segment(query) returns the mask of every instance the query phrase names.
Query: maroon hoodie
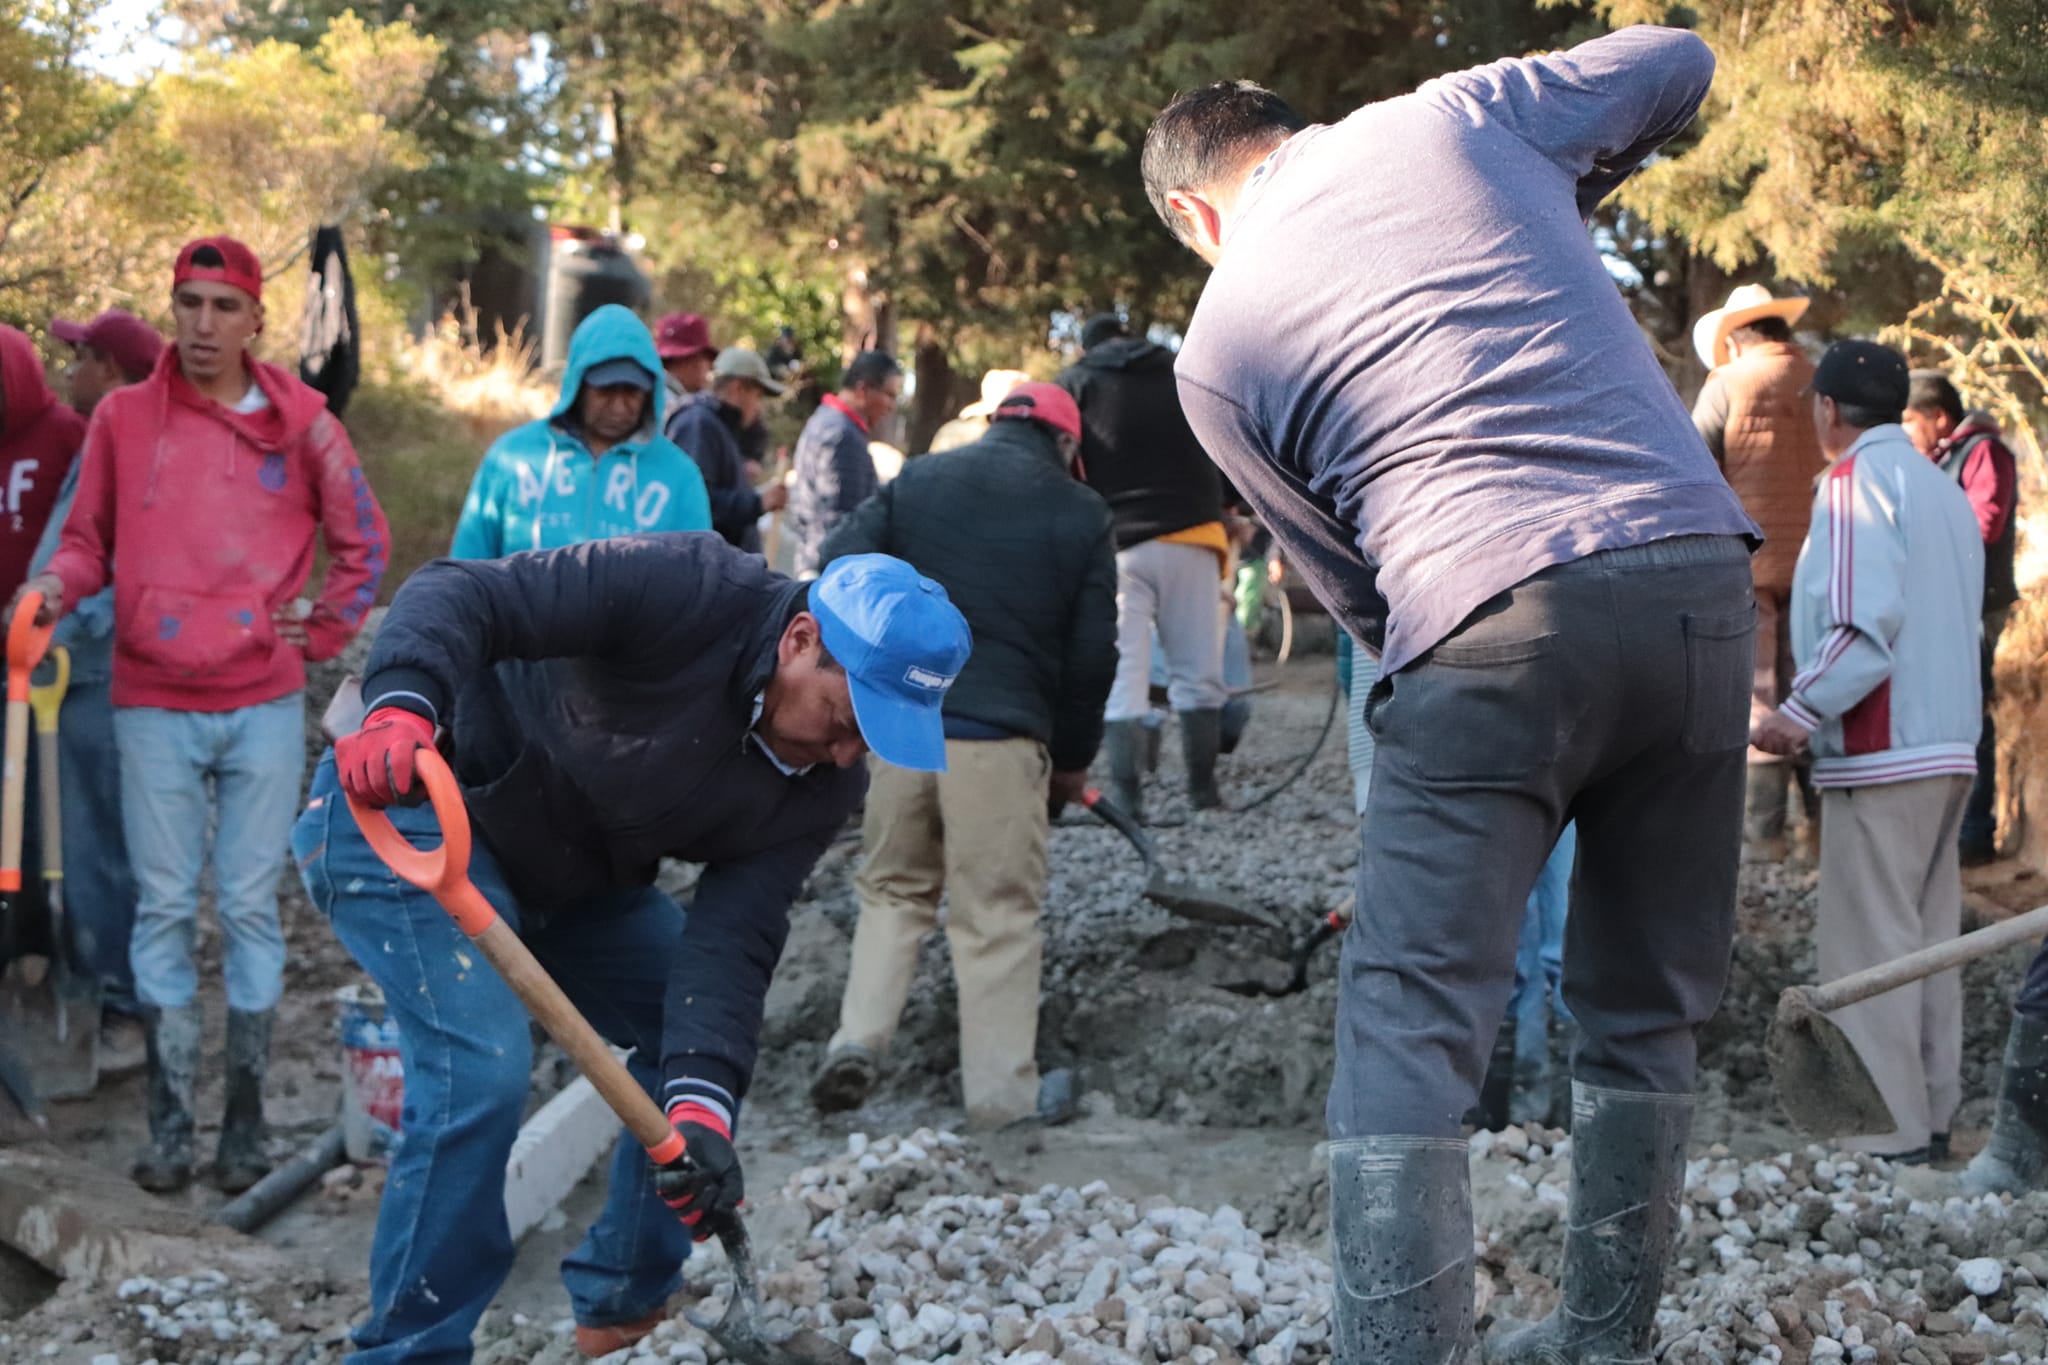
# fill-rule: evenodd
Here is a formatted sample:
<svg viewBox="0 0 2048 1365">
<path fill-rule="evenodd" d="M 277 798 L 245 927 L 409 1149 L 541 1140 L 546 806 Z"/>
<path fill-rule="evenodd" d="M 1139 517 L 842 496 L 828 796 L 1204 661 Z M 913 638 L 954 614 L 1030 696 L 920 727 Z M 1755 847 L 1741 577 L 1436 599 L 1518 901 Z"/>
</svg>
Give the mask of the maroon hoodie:
<svg viewBox="0 0 2048 1365">
<path fill-rule="evenodd" d="M 112 699 L 116 705 L 218 712 L 266 702 L 304 687 L 306 661 L 332 658 L 361 627 L 388 563 L 389 531 L 342 425 L 326 409 L 322 395 L 279 366 L 248 360 L 249 373 L 271 404 L 254 414 L 239 414 L 201 394 L 182 375 L 177 347 L 167 345 L 152 376 L 103 398 L 90 425 L 75 502 L 48 570 L 63 580 L 67 606 L 103 588 L 117 559 Z M 302 653 L 280 638 L 271 617 L 304 587 L 322 539 L 328 558 L 316 605 L 305 623 L 312 644 Z"/>
<path fill-rule="evenodd" d="M 12 595 L 28 575 L 28 568 L 69 467 L 80 450 L 86 427 L 85 420 L 51 391 L 32 341 L 15 327 L 0 325 L 0 500 L 0 601 Z"/>
</svg>

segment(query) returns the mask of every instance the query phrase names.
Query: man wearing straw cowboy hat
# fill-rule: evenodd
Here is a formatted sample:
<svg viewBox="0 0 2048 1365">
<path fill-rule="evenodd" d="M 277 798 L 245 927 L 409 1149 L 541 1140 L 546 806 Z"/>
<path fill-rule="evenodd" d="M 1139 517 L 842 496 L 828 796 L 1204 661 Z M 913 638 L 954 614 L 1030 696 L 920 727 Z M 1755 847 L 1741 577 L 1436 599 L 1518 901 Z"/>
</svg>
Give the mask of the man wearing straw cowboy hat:
<svg viewBox="0 0 2048 1365">
<path fill-rule="evenodd" d="M 1763 529 L 1767 540 L 1750 561 L 1758 612 L 1752 700 L 1752 720 L 1773 711 L 1788 695 L 1793 673 L 1788 605 L 1794 569 L 1805 535 L 1814 481 L 1825 466 L 1809 410 L 1813 364 L 1792 339 L 1790 328 L 1810 306 L 1806 298 L 1775 298 L 1764 285 L 1736 287 L 1723 307 L 1702 315 L 1694 329 L 1695 349 L 1711 371 L 1695 405 L 1693 419 L 1751 518 Z M 1788 775 L 1796 771 L 1791 763 L 1752 747 L 1747 772 L 1745 839 L 1753 854 L 1774 862 L 1784 855 Z"/>
<path fill-rule="evenodd" d="M 958 415 L 941 426 L 930 441 L 927 453 L 940 453 L 976 441 L 989 430 L 995 410 L 1014 388 L 1029 381 L 1030 375 L 1020 370 L 994 369 L 986 372 L 981 381 L 979 399 L 963 408 Z"/>
</svg>

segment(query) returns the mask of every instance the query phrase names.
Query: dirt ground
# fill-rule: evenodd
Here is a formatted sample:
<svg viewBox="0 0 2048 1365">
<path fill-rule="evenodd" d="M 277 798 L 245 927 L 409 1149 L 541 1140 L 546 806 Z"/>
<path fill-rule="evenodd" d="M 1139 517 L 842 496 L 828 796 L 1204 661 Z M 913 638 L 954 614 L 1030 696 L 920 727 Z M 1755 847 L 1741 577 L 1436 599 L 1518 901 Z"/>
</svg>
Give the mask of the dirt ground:
<svg viewBox="0 0 2048 1365">
<path fill-rule="evenodd" d="M 1284 981 L 1290 943 L 1345 892 L 1357 849 L 1340 714 L 1301 779 L 1254 809 L 1189 816 L 1181 806 L 1173 742 L 1151 793 L 1159 848 L 1180 875 L 1208 880 L 1269 911 L 1285 929 L 1218 929 L 1179 922 L 1142 900 L 1139 859 L 1108 828 L 1071 815 L 1053 832 L 1040 1060 L 1079 1070 L 1087 1113 L 1068 1128 L 980 1143 L 998 1189 L 1107 1185 L 1118 1197 L 1212 1210 L 1227 1204 L 1246 1211 L 1255 1233 L 1316 1248 L 1323 1234 L 1315 1170 L 1322 1098 L 1331 1070 L 1335 950 L 1313 961 L 1308 991 L 1283 998 L 1252 997 L 1227 988 L 1250 978 Z M 835 1022 L 855 908 L 852 884 L 858 841 L 844 840 L 827 854 L 800 905 L 770 1005 L 761 1060 L 741 1131 L 757 1244 L 772 1271 L 816 1250 L 815 1211 L 784 1184 L 849 1151 L 849 1136 L 959 1127 L 954 1002 L 942 935 L 928 943 L 879 1094 L 860 1114 L 820 1120 L 805 1093 Z M 179 1301 L 241 1296 L 230 1336 L 168 1340 L 148 1326 L 172 1312 L 161 1286 L 62 1286 L 0 1254 L 0 1361 L 86 1365 L 306 1362 L 338 1360 L 347 1323 L 361 1311 L 378 1179 L 315 1190 L 261 1233 L 278 1255 L 275 1280 L 212 1290 L 203 1282 L 170 1292 Z M 1739 938 L 1727 1001 L 1703 1040 L 1702 1106 L 1693 1141 L 1700 1158 L 1747 1162 L 1803 1150 L 1772 1098 L 1761 1045 L 1779 991 L 1812 973 L 1813 870 L 1797 863 L 1744 870 Z M 341 1075 L 332 993 L 359 978 L 327 926 L 294 885 L 285 897 L 289 984 L 279 1023 L 269 1110 L 279 1156 L 310 1142 L 335 1119 Z M 1333 688 L 1330 656 L 1306 654 L 1274 674 L 1241 751 L 1225 763 L 1225 797 L 1241 808 L 1274 787 L 1317 742 Z M 533 1345 L 568 1317 L 555 1266 L 575 1242 L 601 1195 L 593 1179 L 523 1243 L 515 1272 L 480 1334 L 480 1360 L 557 1359 Z M 2005 1027 L 2005 1003 L 2024 952 L 1968 972 L 1965 1107 L 1957 1128 L 1959 1158 L 1981 1143 Z M 55 1108 L 50 1145 L 102 1166 L 117 1187 L 144 1132 L 141 1079 L 107 1082 L 91 1100 Z M 1996 918 L 2044 901 L 2042 879 L 2009 862 L 1971 875 L 1971 915 Z M 1534 1196 L 1500 1195 L 1494 1217 L 1555 1227 L 1555 1211 Z M 210 1051 L 217 1058 L 222 1015 L 214 934 L 204 934 Z M 220 1107 L 219 1074 L 210 1067 L 200 1095 L 201 1139 L 210 1147 Z M 558 1064 L 545 1057 L 536 1070 L 536 1104 L 563 1081 Z M 222 1197 L 197 1187 L 177 1202 L 201 1219 Z"/>
</svg>

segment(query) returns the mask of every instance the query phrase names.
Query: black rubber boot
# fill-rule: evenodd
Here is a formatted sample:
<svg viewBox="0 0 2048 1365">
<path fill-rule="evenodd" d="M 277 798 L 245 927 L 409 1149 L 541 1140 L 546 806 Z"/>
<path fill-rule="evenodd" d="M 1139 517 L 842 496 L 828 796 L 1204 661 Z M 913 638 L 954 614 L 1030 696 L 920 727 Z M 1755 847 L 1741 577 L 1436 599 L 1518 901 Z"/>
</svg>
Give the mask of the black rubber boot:
<svg viewBox="0 0 2048 1365">
<path fill-rule="evenodd" d="M 152 1193 L 175 1193 L 190 1184 L 194 1157 L 194 1099 L 200 1052 L 201 1018 L 199 1006 L 144 1010 L 150 1143 L 131 1170 L 135 1184 Z"/>
<path fill-rule="evenodd" d="M 2040 1187 L 2048 1170 L 2048 1022 L 2015 1013 L 2009 1029 L 1993 1129 L 1984 1148 L 1961 1173 L 1961 1186 L 1968 1195 L 2006 1193 L 2018 1196 Z"/>
<path fill-rule="evenodd" d="M 1190 805 L 1197 810 L 1217 809 L 1223 805 L 1216 780 L 1215 771 L 1221 743 L 1222 713 L 1220 708 L 1177 712 L 1181 733 Z"/>
<path fill-rule="evenodd" d="M 1482 1357 L 1487 1365 L 1650 1365 L 1657 1310 L 1666 1268 L 1675 1246 L 1693 1097 L 1612 1090 L 1574 1083 L 1572 1187 L 1558 1307 L 1548 1318 L 1526 1326 L 1502 1322 L 1489 1337 Z"/>
<path fill-rule="evenodd" d="M 1385 1136 L 1334 1140 L 1329 1146 L 1334 1315 L 1333 1360 L 1349 1365 L 1467 1365 L 1473 1355 L 1474 1243 L 1467 1143 L 1461 1139 Z"/>
<path fill-rule="evenodd" d="M 1109 769 L 1108 795 L 1113 802 L 1135 820 L 1142 820 L 1142 776 L 1145 746 L 1144 726 L 1137 720 L 1107 721 L 1101 748 Z"/>
<path fill-rule="evenodd" d="M 1510 1121 L 1510 1099 L 1513 1092 L 1517 1023 L 1509 1018 L 1503 1022 L 1497 1033 L 1482 1083 L 1477 1106 L 1466 1115 L 1466 1123 L 1476 1129 L 1498 1132 L 1507 1127 Z"/>
<path fill-rule="evenodd" d="M 248 1189 L 268 1173 L 271 1165 L 266 1155 L 266 1129 L 263 1110 L 263 1087 L 267 1072 L 274 1011 L 249 1012 L 230 1010 L 228 1015 L 224 1119 L 213 1171 L 214 1184 L 223 1191 L 235 1195 Z"/>
</svg>

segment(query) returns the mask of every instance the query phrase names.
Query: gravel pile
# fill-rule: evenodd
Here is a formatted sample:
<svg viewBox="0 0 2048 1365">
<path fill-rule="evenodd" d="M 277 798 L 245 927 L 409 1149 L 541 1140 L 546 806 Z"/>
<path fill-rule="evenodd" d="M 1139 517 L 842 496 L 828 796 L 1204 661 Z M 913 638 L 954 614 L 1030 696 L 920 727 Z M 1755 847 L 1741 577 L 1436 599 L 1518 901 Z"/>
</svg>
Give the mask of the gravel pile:
<svg viewBox="0 0 2048 1365">
<path fill-rule="evenodd" d="M 924 1129 L 906 1139 L 851 1139 L 846 1156 L 799 1173 L 789 1190 L 818 1216 L 797 1267 L 771 1287 L 810 1324 L 831 1330 L 869 1365 L 909 1361 L 1007 1361 L 1015 1365 L 1109 1365 L 1146 1359 L 1208 1365 L 1241 1359 L 1272 1365 L 1327 1357 L 1330 1271 L 1319 1255 L 1266 1242 L 1228 1205 L 1210 1213 L 1157 1200 L 1134 1204 L 1098 1182 L 1076 1189 L 1048 1186 L 1030 1194 L 998 1191 L 958 1138 Z M 935 1184 L 951 1191 L 918 1199 Z"/>
</svg>

